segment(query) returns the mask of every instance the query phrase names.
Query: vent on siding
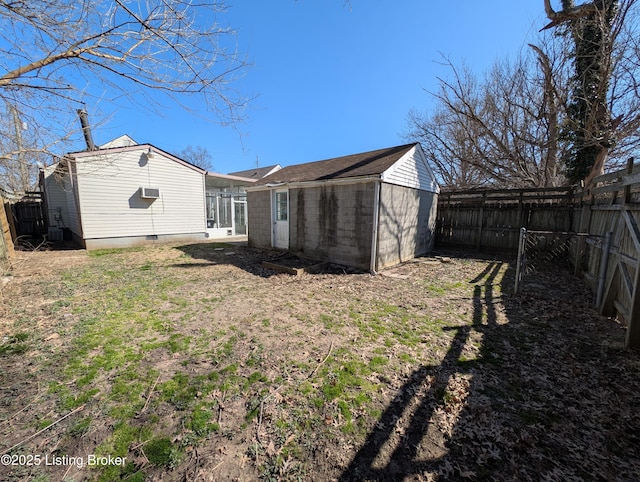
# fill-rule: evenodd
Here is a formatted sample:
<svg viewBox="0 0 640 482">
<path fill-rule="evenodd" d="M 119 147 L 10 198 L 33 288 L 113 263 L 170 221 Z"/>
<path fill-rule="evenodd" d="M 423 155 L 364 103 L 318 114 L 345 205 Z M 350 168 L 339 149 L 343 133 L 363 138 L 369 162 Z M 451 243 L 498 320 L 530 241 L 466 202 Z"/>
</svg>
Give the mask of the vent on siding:
<svg viewBox="0 0 640 482">
<path fill-rule="evenodd" d="M 160 192 L 158 188 L 148 188 L 142 187 L 140 188 L 141 196 L 142 198 L 149 199 L 158 199 L 160 196 Z"/>
</svg>

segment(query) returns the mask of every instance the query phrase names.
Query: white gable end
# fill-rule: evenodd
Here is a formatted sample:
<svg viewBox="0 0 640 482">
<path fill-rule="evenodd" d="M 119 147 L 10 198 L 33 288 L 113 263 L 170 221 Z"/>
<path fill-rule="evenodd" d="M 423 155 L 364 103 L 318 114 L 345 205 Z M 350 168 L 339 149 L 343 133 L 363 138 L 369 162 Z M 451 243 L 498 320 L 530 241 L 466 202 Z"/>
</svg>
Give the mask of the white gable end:
<svg viewBox="0 0 640 482">
<path fill-rule="evenodd" d="M 129 136 L 125 134 L 104 144 L 99 146 L 100 149 L 114 148 L 119 147 L 128 147 L 138 145 L 136 141 Z"/>
<path fill-rule="evenodd" d="M 268 173 L 263 176 L 264 177 L 265 177 L 278 171 L 282 169 L 282 165 L 281 167 L 280 164 L 276 164 Z"/>
<path fill-rule="evenodd" d="M 386 170 L 382 174 L 381 178 L 383 182 L 430 192 L 438 193 L 440 189 L 433 173 L 419 144 L 416 144 L 413 148 Z"/>
</svg>

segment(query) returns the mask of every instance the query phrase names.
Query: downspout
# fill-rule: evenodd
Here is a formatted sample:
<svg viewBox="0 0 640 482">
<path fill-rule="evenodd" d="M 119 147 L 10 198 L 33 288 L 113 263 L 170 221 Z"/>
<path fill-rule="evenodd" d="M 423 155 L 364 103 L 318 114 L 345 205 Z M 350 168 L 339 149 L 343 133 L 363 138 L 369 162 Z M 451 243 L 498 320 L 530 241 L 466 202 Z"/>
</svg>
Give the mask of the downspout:
<svg viewBox="0 0 640 482">
<path fill-rule="evenodd" d="M 377 261 L 378 241 L 379 213 L 380 211 L 380 197 L 381 181 L 377 180 L 375 183 L 374 204 L 372 230 L 371 252 L 370 265 L 370 272 L 373 276 L 377 274 L 376 270 L 377 266 L 376 259 Z"/>
</svg>

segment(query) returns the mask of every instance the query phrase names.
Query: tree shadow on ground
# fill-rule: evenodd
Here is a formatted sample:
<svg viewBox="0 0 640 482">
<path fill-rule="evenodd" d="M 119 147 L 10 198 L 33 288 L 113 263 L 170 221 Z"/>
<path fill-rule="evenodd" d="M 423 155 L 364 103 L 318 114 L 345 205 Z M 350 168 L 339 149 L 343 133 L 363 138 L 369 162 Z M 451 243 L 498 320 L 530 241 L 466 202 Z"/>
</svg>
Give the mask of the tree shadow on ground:
<svg viewBox="0 0 640 482">
<path fill-rule="evenodd" d="M 246 243 L 217 243 L 197 243 L 178 246 L 176 248 L 195 260 L 200 260 L 199 264 L 186 262 L 173 264 L 172 266 L 182 268 L 193 268 L 198 266 L 223 265 L 232 265 L 256 276 L 267 278 L 277 275 L 282 275 L 282 272 L 263 266 L 263 262 L 281 263 L 293 267 L 296 263 L 291 259 L 296 257 L 283 250 L 246 247 Z M 362 273 L 361 271 L 338 265 L 328 264 L 319 273 L 342 274 Z M 300 259 L 300 267 L 308 265 L 310 260 Z M 314 260 L 314 264 L 319 262 Z"/>
<path fill-rule="evenodd" d="M 518 296 L 512 294 L 514 269 L 498 261 L 492 261 L 473 280 L 473 314 L 471 324 L 453 327 L 455 334 L 446 354 L 438 366 L 419 366 L 399 390 L 338 480 L 344 481 L 377 480 L 634 480 L 640 470 L 640 416 L 636 408 L 640 402 L 640 355 L 622 349 L 624 330 L 613 321 L 600 316 L 591 309 L 591 295 L 585 286 L 568 272 L 549 266 L 547 272 L 531 275 Z M 466 361 L 461 354 L 473 331 L 481 335 L 480 357 Z M 435 420 L 443 414 L 453 419 L 452 428 L 444 433 Z M 462 378 L 467 384 L 465 395 L 455 388 Z"/>
</svg>

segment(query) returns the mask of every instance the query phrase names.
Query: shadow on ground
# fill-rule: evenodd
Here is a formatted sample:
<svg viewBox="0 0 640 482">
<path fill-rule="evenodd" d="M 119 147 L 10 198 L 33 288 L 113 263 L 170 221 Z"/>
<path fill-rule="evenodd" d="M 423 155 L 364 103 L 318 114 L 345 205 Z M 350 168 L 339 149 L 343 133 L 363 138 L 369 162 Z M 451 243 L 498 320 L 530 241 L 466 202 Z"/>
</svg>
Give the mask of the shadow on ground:
<svg viewBox="0 0 640 482">
<path fill-rule="evenodd" d="M 176 246 L 176 248 L 201 263 L 175 263 L 173 267 L 193 268 L 199 265 L 204 267 L 212 265 L 232 265 L 254 275 L 266 278 L 283 273 L 263 266 L 263 262 L 281 263 L 293 267 L 295 263 L 289 252 L 275 249 L 268 249 L 247 247 L 245 243 L 199 243 Z M 331 264 L 323 268 L 319 273 L 334 274 L 348 274 L 362 272 L 346 267 Z M 300 267 L 308 265 L 310 260 L 300 259 Z M 314 265 L 319 261 L 313 261 Z"/>
<path fill-rule="evenodd" d="M 80 245 L 73 241 L 67 240 L 60 240 L 54 241 L 48 240 L 46 236 L 28 236 L 24 235 L 16 238 L 14 242 L 14 249 L 17 251 L 24 251 L 28 252 L 35 251 L 66 251 L 83 249 Z"/>
<path fill-rule="evenodd" d="M 600 316 L 591 309 L 591 295 L 585 286 L 566 271 L 550 266 L 548 272 L 530 276 L 519 295 L 512 295 L 513 266 L 492 260 L 481 274 L 467 281 L 473 285 L 473 315 L 471 324 L 449 328 L 456 332 L 447 353 L 438 366 L 420 366 L 411 374 L 378 420 L 376 425 L 340 477 L 340 481 L 381 480 L 637 480 L 640 466 L 640 355 L 622 348 L 624 330 L 613 321 Z M 435 412 L 448 413 L 456 419 L 453 428 L 438 447 L 434 417 Z M 480 357 L 476 360 L 466 360 L 460 356 L 472 330 L 481 333 Z M 466 398 L 454 389 L 456 378 L 467 375 Z M 497 311 L 507 315 L 498 319 Z M 462 408 L 454 415 L 456 405 Z"/>
</svg>

